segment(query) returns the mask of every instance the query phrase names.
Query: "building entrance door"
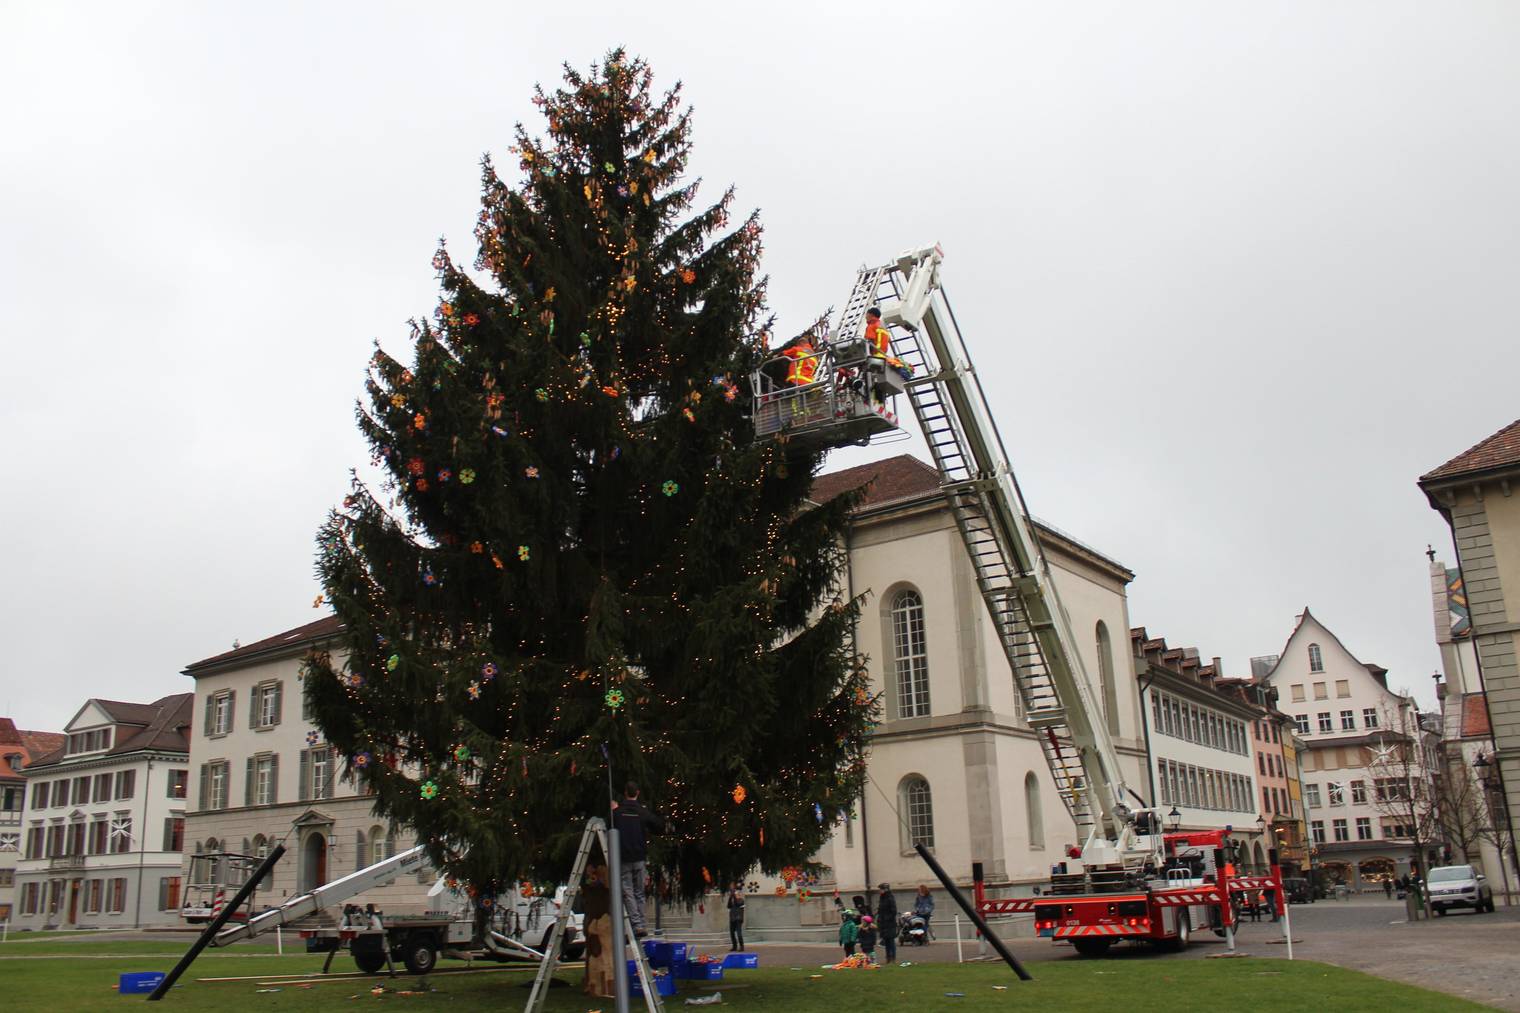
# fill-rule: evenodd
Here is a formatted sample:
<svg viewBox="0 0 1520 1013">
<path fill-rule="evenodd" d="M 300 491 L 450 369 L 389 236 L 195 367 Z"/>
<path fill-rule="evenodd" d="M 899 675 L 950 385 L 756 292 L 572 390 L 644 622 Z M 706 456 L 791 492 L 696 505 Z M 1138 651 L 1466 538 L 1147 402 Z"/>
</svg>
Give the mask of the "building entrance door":
<svg viewBox="0 0 1520 1013">
<path fill-rule="evenodd" d="M 302 850 L 302 892 L 309 892 L 327 883 L 327 846 L 324 834 L 318 830 L 307 834 Z"/>
<path fill-rule="evenodd" d="M 69 902 L 67 920 L 67 924 L 72 924 L 76 923 L 79 897 L 82 881 L 75 879 L 70 882 L 69 889 Z"/>
</svg>

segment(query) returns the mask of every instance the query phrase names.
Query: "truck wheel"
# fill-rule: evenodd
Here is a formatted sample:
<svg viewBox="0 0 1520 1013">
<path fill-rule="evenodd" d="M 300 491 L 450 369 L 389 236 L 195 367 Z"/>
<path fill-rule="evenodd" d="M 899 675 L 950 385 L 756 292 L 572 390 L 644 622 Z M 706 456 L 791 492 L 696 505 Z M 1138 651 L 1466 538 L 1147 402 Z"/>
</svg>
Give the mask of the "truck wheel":
<svg viewBox="0 0 1520 1013">
<path fill-rule="evenodd" d="M 1159 941 L 1159 947 L 1172 952 L 1181 952 L 1189 946 L 1191 930 L 1189 912 L 1184 909 L 1179 912 L 1177 920 L 1177 936 Z"/>
<path fill-rule="evenodd" d="M 377 974 L 385 965 L 385 956 L 382 952 L 370 950 L 353 952 L 353 957 L 356 965 L 361 972 L 367 974 Z"/>
<path fill-rule="evenodd" d="M 408 971 L 413 974 L 422 975 L 432 972 L 435 968 L 438 954 L 429 935 L 416 935 L 405 940 L 400 947 L 402 959 Z"/>
<path fill-rule="evenodd" d="M 1078 938 L 1072 940 L 1073 946 L 1079 955 L 1086 957 L 1101 957 L 1106 955 L 1113 940 L 1092 938 Z"/>
</svg>

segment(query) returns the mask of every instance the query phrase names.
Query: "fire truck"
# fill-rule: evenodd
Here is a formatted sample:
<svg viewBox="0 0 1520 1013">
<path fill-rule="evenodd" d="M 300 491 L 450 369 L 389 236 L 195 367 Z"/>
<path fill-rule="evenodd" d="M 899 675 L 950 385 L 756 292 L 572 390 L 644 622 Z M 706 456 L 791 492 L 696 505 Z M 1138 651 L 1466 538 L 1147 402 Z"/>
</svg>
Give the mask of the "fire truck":
<svg viewBox="0 0 1520 1013">
<path fill-rule="evenodd" d="M 1150 942 L 1162 948 L 1186 948 L 1193 933 L 1204 928 L 1224 936 L 1233 949 L 1238 899 L 1265 894 L 1280 918 L 1285 900 L 1274 850 L 1269 876 L 1238 876 L 1229 830 L 1198 833 L 1167 832 L 1163 817 L 1127 784 L 1050 569 L 940 278 L 943 253 L 938 245 L 911 251 L 884 265 L 863 267 L 831 333 L 812 336 L 806 347 L 767 363 L 751 376 L 757 439 L 783 438 L 814 449 L 858 444 L 898 431 L 897 401 L 906 399 L 925 439 L 1025 711 L 1078 835 L 1038 897 L 988 899 L 978 883 L 977 907 L 983 915 L 1033 913 L 1037 935 L 1072 944 L 1082 955 L 1100 955 L 1122 940 Z M 891 336 L 886 354 L 863 339 L 872 307 Z M 815 356 L 815 369 L 787 372 L 788 361 Z"/>
</svg>

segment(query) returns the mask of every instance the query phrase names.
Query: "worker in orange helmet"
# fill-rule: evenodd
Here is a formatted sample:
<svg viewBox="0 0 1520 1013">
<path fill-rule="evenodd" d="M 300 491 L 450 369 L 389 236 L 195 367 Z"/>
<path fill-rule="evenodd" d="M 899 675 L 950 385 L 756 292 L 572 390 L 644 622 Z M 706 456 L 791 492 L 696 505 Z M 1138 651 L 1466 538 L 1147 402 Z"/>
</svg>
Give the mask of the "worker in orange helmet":
<svg viewBox="0 0 1520 1013">
<path fill-rule="evenodd" d="M 804 337 L 782 350 L 789 361 L 786 376 L 787 383 L 793 386 L 802 386 L 813 383 L 817 378 L 818 356 L 809 338 Z"/>
<path fill-rule="evenodd" d="M 881 321 L 881 310 L 877 307 L 871 307 L 866 311 L 865 337 L 871 347 L 871 355 L 880 358 L 886 358 L 890 356 L 890 333 Z"/>
</svg>

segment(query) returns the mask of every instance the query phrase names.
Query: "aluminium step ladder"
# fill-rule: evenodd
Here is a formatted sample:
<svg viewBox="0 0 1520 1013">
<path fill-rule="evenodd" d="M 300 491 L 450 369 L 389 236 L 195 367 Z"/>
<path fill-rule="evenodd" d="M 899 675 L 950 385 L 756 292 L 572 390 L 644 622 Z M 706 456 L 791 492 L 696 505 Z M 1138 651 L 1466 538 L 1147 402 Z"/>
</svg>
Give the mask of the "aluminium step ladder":
<svg viewBox="0 0 1520 1013">
<path fill-rule="evenodd" d="M 564 931 L 574 907 L 579 899 L 584 875 L 593 844 L 599 845 L 604 856 L 610 855 L 606 823 L 599 816 L 588 819 L 562 902 L 532 986 L 525 1013 L 541 1013 L 553 978 L 558 965 Z M 642 946 L 636 935 L 630 915 L 625 906 L 623 910 L 622 936 L 628 949 L 633 952 L 638 978 L 648 1013 L 662 1013 L 664 1006 L 656 988 L 655 981 Z M 614 960 L 628 959 L 615 951 Z M 609 884 L 609 889 L 621 889 L 621 884 Z M 621 949 L 614 944 L 614 951 Z"/>
</svg>

